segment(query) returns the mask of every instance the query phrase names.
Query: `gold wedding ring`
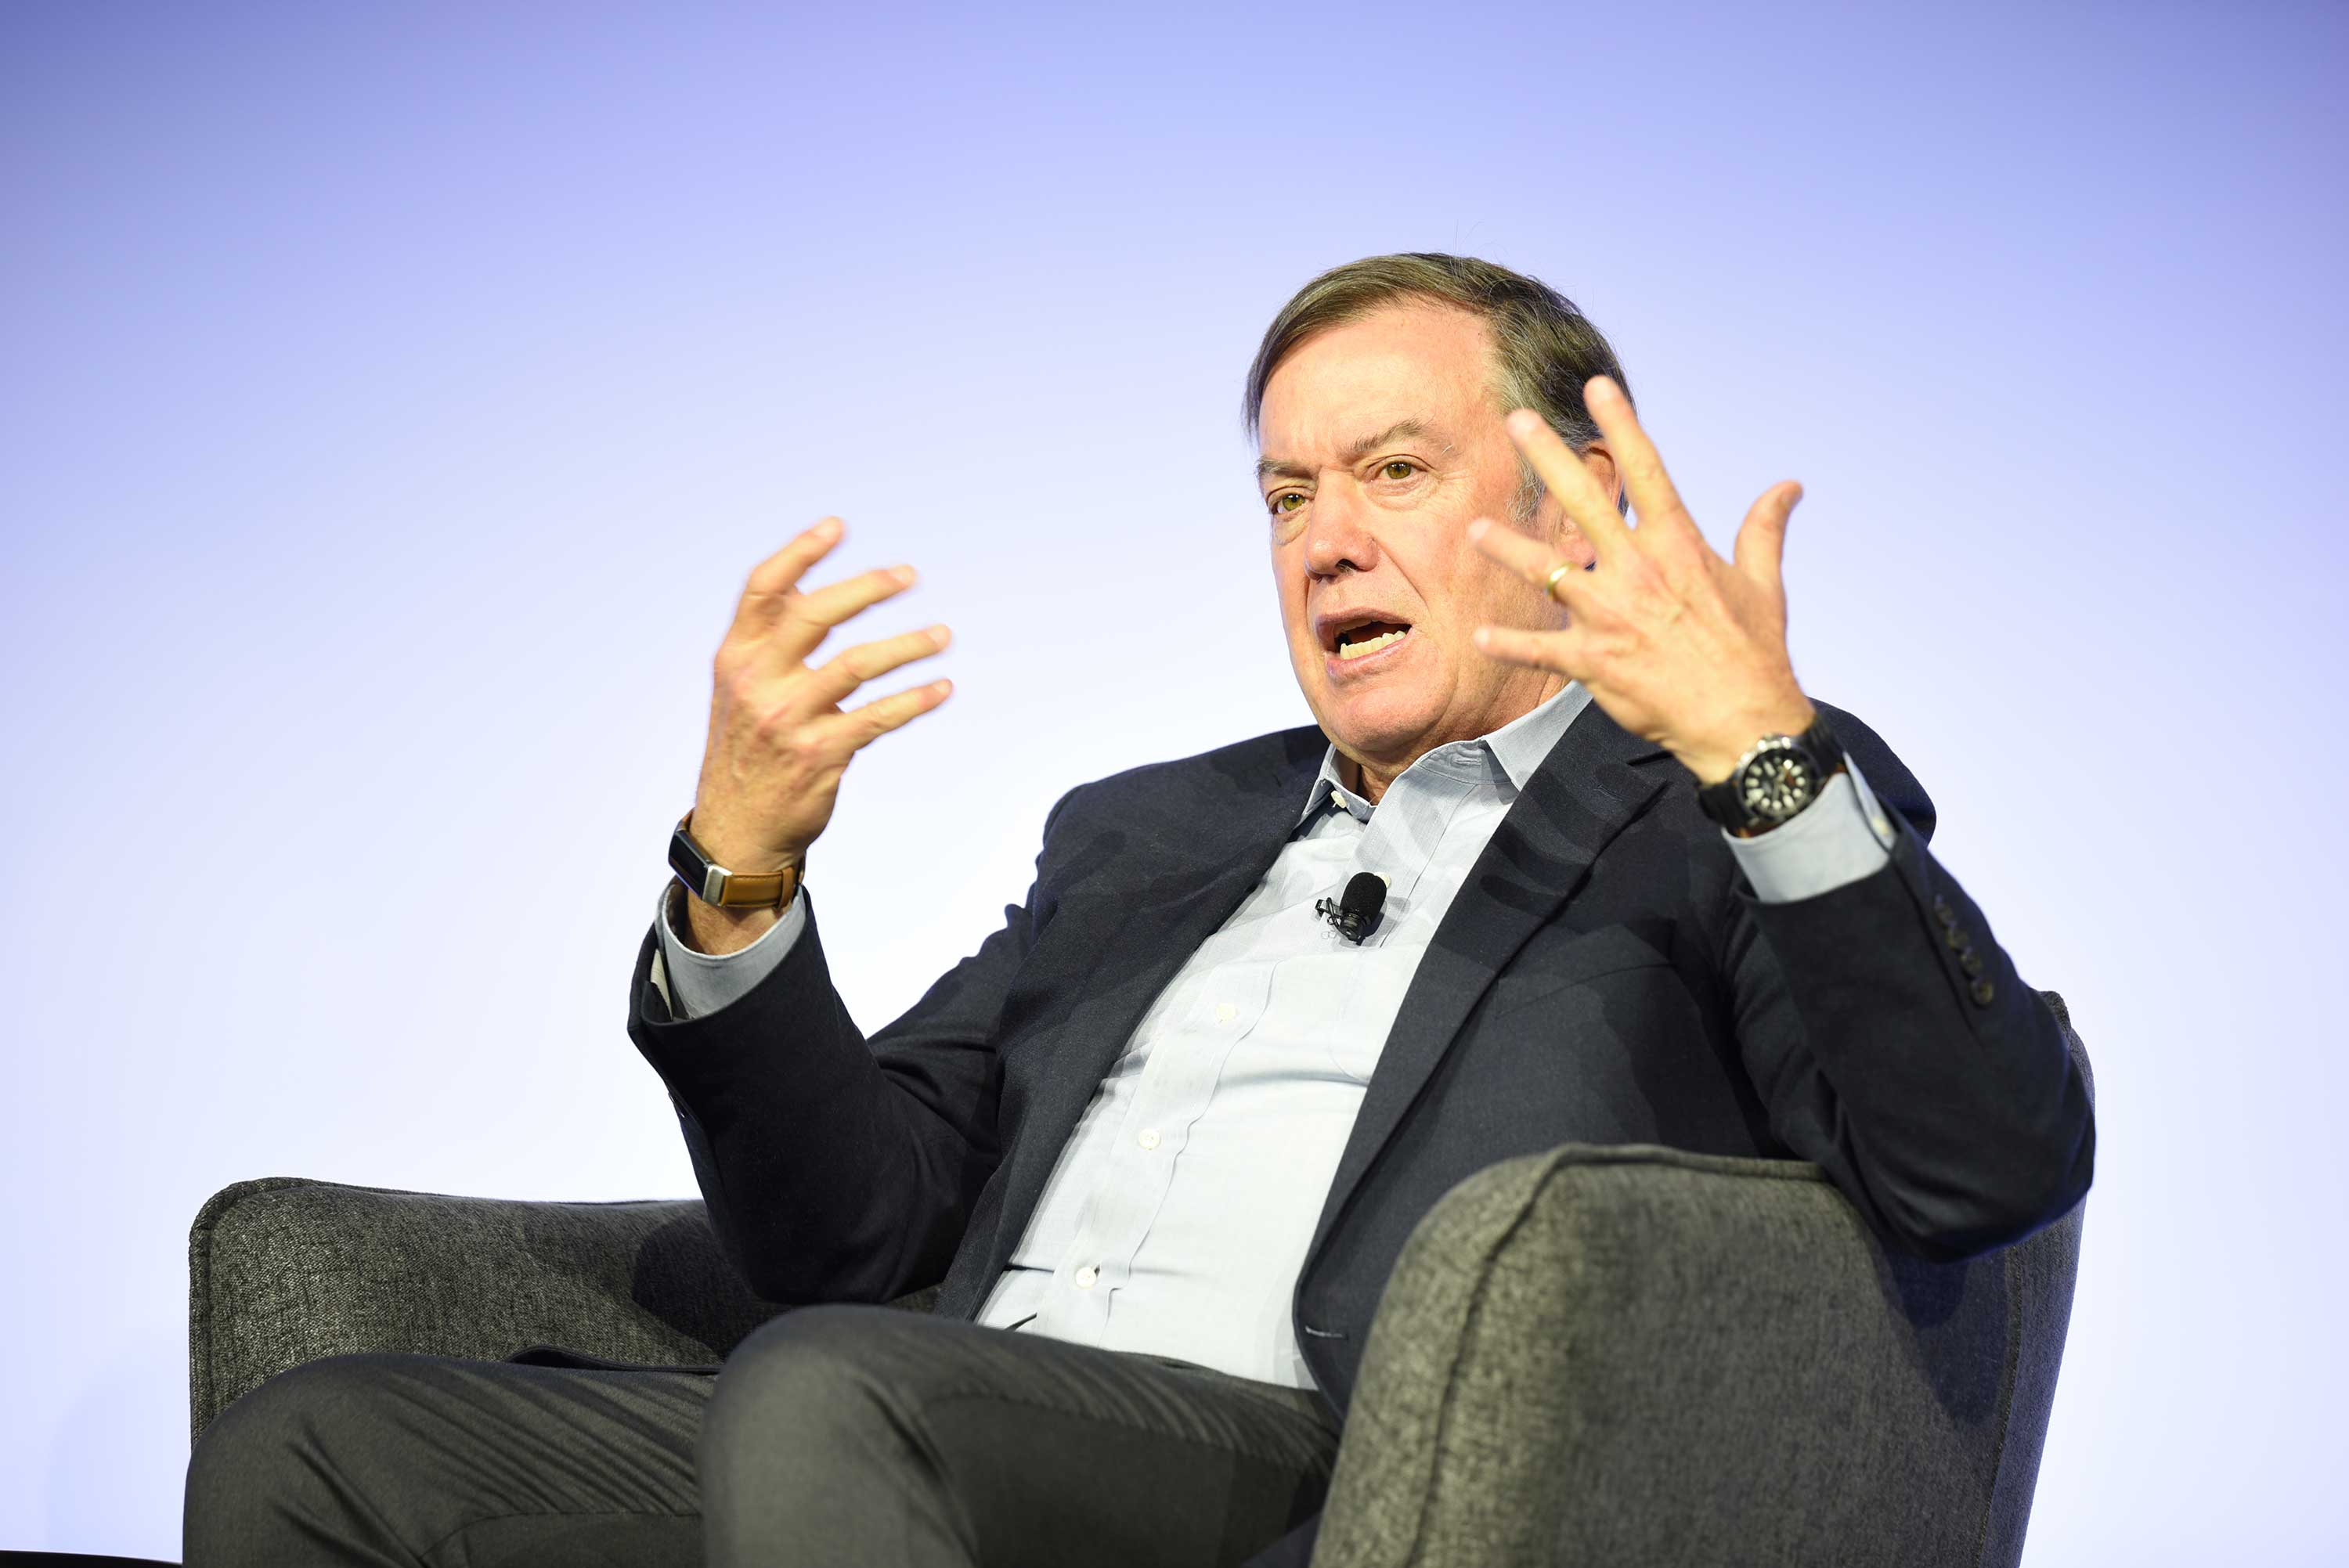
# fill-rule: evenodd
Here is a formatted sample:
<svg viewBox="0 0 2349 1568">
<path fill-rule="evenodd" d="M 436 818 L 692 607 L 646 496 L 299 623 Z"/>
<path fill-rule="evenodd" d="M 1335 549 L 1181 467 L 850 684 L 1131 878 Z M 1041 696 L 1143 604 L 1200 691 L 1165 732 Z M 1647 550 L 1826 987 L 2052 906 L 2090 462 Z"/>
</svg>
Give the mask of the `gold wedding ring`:
<svg viewBox="0 0 2349 1568">
<path fill-rule="evenodd" d="M 1562 562 L 1552 569 L 1547 576 L 1545 587 L 1546 594 L 1555 602 L 1564 603 L 1556 592 L 1558 583 L 1574 570 L 1572 564 Z"/>
</svg>

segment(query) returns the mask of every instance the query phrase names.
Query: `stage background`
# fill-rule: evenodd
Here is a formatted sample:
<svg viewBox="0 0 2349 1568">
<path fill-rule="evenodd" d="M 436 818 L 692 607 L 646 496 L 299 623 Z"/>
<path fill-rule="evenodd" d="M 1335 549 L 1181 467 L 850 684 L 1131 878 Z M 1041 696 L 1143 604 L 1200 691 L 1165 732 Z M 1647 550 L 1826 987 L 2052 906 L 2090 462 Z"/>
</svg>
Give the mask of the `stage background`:
<svg viewBox="0 0 2349 1568">
<path fill-rule="evenodd" d="M 1283 656 L 1238 409 L 1240 375 L 1270 313 L 1313 272 L 1366 253 L 1423 247 L 1485 254 L 1557 284 L 1609 333 L 1680 485 L 1720 546 L 1764 487 L 1803 480 L 1787 564 L 1798 674 L 1881 731 L 1940 803 L 1939 853 L 1981 901 L 2027 979 L 2066 994 L 2098 1065 L 2101 1145 L 2072 1332 L 2030 1540 L 2033 1564 L 2338 1562 L 2342 1126 L 2343 670 L 2344 12 L 2331 5 L 1604 6 L 1191 6 L 1138 20 L 1068 11 L 22 4 L 0 11 L 0 993 L 7 997 L 0 1546 L 174 1553 L 184 1441 L 184 1234 L 208 1192 L 261 1174 L 515 1197 L 604 1199 L 693 1191 L 667 1103 L 622 1033 L 625 981 L 699 755 L 709 657 L 749 564 L 826 511 L 850 521 L 841 569 L 911 560 L 926 581 L 872 630 L 951 622 L 953 701 L 860 759 L 812 864 L 837 975 L 867 1027 L 887 1021 L 1021 896 L 1045 809 L 1071 783 L 1306 718 Z"/>
</svg>

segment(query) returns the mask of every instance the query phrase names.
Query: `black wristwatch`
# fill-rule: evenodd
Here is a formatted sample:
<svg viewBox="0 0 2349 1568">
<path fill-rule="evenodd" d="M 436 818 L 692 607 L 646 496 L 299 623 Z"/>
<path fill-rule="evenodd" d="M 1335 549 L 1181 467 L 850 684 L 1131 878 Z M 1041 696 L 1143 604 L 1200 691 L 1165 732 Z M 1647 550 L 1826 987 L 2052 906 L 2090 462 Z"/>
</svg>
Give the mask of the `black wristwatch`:
<svg viewBox="0 0 2349 1568">
<path fill-rule="evenodd" d="M 1733 833 L 1744 836 L 1784 823 L 1813 801 L 1834 774 L 1846 769 L 1846 756 L 1822 714 L 1801 736 L 1766 735 L 1746 753 L 1727 779 L 1698 789 L 1698 802 L 1706 814 Z"/>
</svg>

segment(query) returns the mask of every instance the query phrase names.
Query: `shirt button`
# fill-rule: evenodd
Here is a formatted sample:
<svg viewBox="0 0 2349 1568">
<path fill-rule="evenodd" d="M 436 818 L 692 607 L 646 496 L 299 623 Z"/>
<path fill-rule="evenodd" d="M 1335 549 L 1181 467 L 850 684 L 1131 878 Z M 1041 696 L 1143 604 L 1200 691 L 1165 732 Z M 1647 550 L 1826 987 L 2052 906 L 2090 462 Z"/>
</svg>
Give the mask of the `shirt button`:
<svg viewBox="0 0 2349 1568">
<path fill-rule="evenodd" d="M 1079 1288 L 1091 1290 L 1098 1280 L 1098 1271 L 1094 1265 L 1084 1265 L 1074 1272 L 1073 1282 Z"/>
<path fill-rule="evenodd" d="M 1236 1018 L 1237 1010 L 1235 1005 L 1228 1003 L 1221 1003 L 1216 1006 L 1215 1012 L 1216 1020 L 1220 1024 L 1229 1024 Z"/>
<path fill-rule="evenodd" d="M 1143 1150 L 1154 1150 L 1159 1145 L 1160 1137 L 1156 1130 L 1143 1130 L 1138 1136 L 1138 1142 Z"/>
</svg>

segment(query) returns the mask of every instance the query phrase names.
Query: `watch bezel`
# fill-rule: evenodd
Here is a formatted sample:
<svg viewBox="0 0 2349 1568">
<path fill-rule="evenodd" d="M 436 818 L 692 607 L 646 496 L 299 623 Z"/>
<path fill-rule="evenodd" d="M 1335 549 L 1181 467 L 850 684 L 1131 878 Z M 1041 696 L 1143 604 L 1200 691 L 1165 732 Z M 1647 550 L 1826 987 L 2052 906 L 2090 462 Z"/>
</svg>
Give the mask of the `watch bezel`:
<svg viewBox="0 0 2349 1568">
<path fill-rule="evenodd" d="M 1706 814 L 1731 833 L 1744 835 L 1759 829 L 1776 827 L 1790 820 L 1819 797 L 1833 776 L 1846 767 L 1846 755 L 1822 713 L 1801 735 L 1771 734 L 1764 736 L 1740 760 L 1726 778 L 1698 789 L 1698 802 Z M 1790 751 L 1806 765 L 1808 789 L 1781 815 L 1756 804 L 1747 794 L 1748 782 L 1756 776 L 1753 770 L 1777 754 Z"/>
<path fill-rule="evenodd" d="M 1737 800 L 1749 822 L 1785 823 L 1817 798 L 1826 775 L 1821 761 L 1797 736 L 1774 735 L 1764 737 L 1740 764 L 1731 779 Z M 1766 788 L 1764 772 L 1790 766 L 1800 768 L 1799 797 L 1787 805 L 1777 798 L 1783 792 Z"/>
</svg>

